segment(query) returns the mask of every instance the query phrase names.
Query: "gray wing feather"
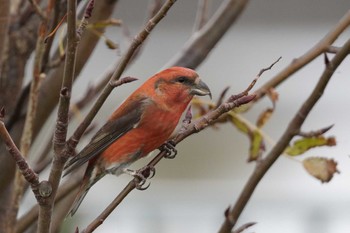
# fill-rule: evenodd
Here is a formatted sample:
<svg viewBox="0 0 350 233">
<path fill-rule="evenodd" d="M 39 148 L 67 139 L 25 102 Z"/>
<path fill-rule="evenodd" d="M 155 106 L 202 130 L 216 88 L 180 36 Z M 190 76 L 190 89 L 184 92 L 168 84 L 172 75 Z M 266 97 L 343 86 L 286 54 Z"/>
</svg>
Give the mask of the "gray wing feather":
<svg viewBox="0 0 350 233">
<path fill-rule="evenodd" d="M 66 163 L 64 176 L 68 174 L 88 161 L 101 153 L 110 145 L 119 138 L 132 129 L 136 127 L 139 122 L 141 118 L 145 101 L 138 101 L 130 106 L 126 114 L 116 120 L 107 122 L 95 135 L 91 140 L 91 141 L 80 153 L 73 157 Z"/>
</svg>

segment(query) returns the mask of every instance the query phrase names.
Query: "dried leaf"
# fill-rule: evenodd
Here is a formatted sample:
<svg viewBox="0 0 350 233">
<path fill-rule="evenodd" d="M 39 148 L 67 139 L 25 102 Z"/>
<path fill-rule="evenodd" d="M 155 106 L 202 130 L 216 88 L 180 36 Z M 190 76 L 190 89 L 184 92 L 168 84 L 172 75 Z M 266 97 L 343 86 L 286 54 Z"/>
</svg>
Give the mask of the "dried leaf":
<svg viewBox="0 0 350 233">
<path fill-rule="evenodd" d="M 92 28 L 96 29 L 109 27 L 110 26 L 120 26 L 122 25 L 122 21 L 117 19 L 106 19 L 108 20 L 99 21 L 95 23 L 89 24 L 89 27 Z"/>
<path fill-rule="evenodd" d="M 275 105 L 276 101 L 277 103 L 278 97 L 279 96 L 277 91 L 273 88 L 269 88 L 267 92 L 267 94 L 271 100 Z"/>
<path fill-rule="evenodd" d="M 332 146 L 336 145 L 336 141 L 334 137 L 332 137 L 326 138 L 322 136 L 317 136 L 319 137 L 303 138 L 295 141 L 294 144 L 286 149 L 285 153 L 291 156 L 295 156 L 300 155 L 304 153 L 310 149 L 315 147 L 326 146 Z"/>
<path fill-rule="evenodd" d="M 118 44 L 115 43 L 111 40 L 107 38 L 105 38 L 105 43 L 109 49 L 117 49 L 118 48 Z"/>
<path fill-rule="evenodd" d="M 261 113 L 257 120 L 257 122 L 256 124 L 258 128 L 262 128 L 267 122 L 271 117 L 275 109 L 276 103 L 276 102 L 278 99 L 278 94 L 275 90 L 274 88 L 269 88 L 267 92 L 268 97 L 269 97 L 272 102 L 273 107 L 268 108 Z"/>
<path fill-rule="evenodd" d="M 322 183 L 330 181 L 335 173 L 340 173 L 337 169 L 337 162 L 336 162 L 332 159 L 323 158 L 319 157 L 311 157 L 309 158 L 308 158 L 303 161 L 303 165 L 307 172 L 311 175 L 320 180 Z"/>
<path fill-rule="evenodd" d="M 260 116 L 259 116 L 256 124 L 258 128 L 262 128 L 270 118 L 271 117 L 274 110 L 273 108 L 269 108 L 267 109 L 260 114 Z"/>
<path fill-rule="evenodd" d="M 263 138 L 261 134 L 258 130 L 255 130 L 251 135 L 250 140 L 251 138 L 250 152 L 248 160 L 248 162 L 254 161 L 261 157 L 262 154 L 265 150 L 265 144 L 263 140 Z"/>
</svg>

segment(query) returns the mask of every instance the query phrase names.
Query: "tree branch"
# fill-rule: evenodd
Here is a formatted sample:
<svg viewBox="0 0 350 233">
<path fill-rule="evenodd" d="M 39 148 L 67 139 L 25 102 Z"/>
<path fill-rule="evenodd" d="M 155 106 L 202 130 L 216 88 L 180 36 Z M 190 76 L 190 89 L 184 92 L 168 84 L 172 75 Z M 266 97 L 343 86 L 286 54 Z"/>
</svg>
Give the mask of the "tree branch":
<svg viewBox="0 0 350 233">
<path fill-rule="evenodd" d="M 38 189 L 37 188 L 39 185 L 39 180 L 37 175 L 29 166 L 25 159 L 22 155 L 20 151 L 15 144 L 5 126 L 4 121 L 4 113 L 5 111 L 3 107 L 0 111 L 0 135 L 4 142 L 9 152 L 12 156 L 16 163 L 20 171 L 24 177 L 32 187 L 34 191 Z M 38 193 L 35 193 L 35 196 L 39 196 Z"/>
<path fill-rule="evenodd" d="M 178 66 L 182 66 L 194 69 L 204 60 L 217 43 L 228 30 L 231 26 L 236 21 L 243 11 L 249 0 L 225 0 L 209 21 L 198 31 L 194 33 L 191 37 L 186 43 L 179 53 L 174 56 L 164 67 Z"/>
<path fill-rule="evenodd" d="M 64 73 L 61 92 L 60 91 L 60 96 L 57 117 L 56 126 L 53 143 L 54 151 L 54 156 L 49 178 L 49 183 L 52 188 L 52 192 L 47 200 L 47 202 L 39 205 L 38 233 L 44 233 L 51 232 L 50 229 L 52 218 L 52 213 L 54 204 L 54 200 L 60 180 L 64 164 L 67 159 L 66 153 L 64 151 L 68 126 L 68 117 L 73 79 L 75 74 L 76 52 L 78 42 L 76 28 L 76 0 L 67 0 L 67 48 Z"/>
<path fill-rule="evenodd" d="M 334 72 L 341 63 L 350 52 L 350 41 L 349 39 L 330 62 L 326 59 L 325 69 L 313 91 L 300 108 L 291 121 L 282 136 L 264 159 L 260 160 L 241 193 L 234 206 L 229 210 L 225 220 L 219 231 L 221 233 L 229 233 L 235 225 L 238 219 L 253 193 L 259 182 L 268 170 L 280 156 L 294 136 L 298 134 L 303 123 L 310 112 L 322 95 Z"/>
<path fill-rule="evenodd" d="M 304 54 L 298 58 L 294 59 L 289 65 L 261 87 L 255 93 L 257 96 L 256 101 L 262 98 L 267 92 L 271 87 L 276 87 L 293 74 L 312 61 L 317 57 L 328 50 L 332 44 L 338 37 L 350 24 L 350 9 L 340 20 L 328 33 L 325 37 L 320 40 L 316 45 Z"/>
<path fill-rule="evenodd" d="M 204 26 L 207 21 L 208 17 L 208 0 L 199 0 L 198 3 L 198 5 L 196 15 L 194 27 L 194 32 L 199 30 Z"/>
<path fill-rule="evenodd" d="M 41 8 L 35 0 L 29 0 L 29 1 L 37 15 L 39 15 L 40 18 L 44 21 L 48 20 L 47 19 L 47 17 Z"/>
<path fill-rule="evenodd" d="M 81 183 L 81 178 L 76 176 L 71 176 L 69 180 L 60 186 L 55 199 L 55 205 L 65 199 L 68 195 L 72 193 L 72 191 L 78 188 Z M 37 221 L 39 211 L 38 204 L 36 204 L 26 213 L 21 217 L 18 219 L 16 232 L 20 233 L 24 232 L 27 228 L 35 222 Z"/>
</svg>

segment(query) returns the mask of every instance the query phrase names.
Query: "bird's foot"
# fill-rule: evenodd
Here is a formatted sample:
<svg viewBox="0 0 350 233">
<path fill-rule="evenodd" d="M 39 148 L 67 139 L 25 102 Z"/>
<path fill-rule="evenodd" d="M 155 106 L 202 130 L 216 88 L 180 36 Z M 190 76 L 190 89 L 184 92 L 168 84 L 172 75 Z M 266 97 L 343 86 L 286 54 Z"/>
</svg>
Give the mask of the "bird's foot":
<svg viewBox="0 0 350 233">
<path fill-rule="evenodd" d="M 150 185 L 150 183 L 149 182 L 146 186 L 147 179 L 154 177 L 155 173 L 155 168 L 151 166 L 146 166 L 138 170 L 134 170 L 128 169 L 127 168 L 123 169 L 123 172 L 132 176 L 133 176 L 136 184 L 136 189 L 141 190 L 146 190 Z"/>
<path fill-rule="evenodd" d="M 176 147 L 175 149 L 176 143 L 174 141 L 170 140 L 166 142 L 159 148 L 162 151 L 166 151 L 166 155 L 165 153 L 164 158 L 170 159 L 174 159 L 176 157 L 177 153 Z"/>
</svg>

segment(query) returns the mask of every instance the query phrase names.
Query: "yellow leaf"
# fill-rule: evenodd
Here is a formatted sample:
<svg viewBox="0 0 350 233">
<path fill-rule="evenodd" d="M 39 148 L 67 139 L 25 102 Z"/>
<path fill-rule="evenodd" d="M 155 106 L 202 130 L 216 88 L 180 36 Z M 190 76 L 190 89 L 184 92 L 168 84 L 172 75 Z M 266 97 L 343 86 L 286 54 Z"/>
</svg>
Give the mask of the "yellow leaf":
<svg viewBox="0 0 350 233">
<path fill-rule="evenodd" d="M 335 173 L 340 173 L 337 169 L 337 161 L 336 163 L 333 159 L 329 159 L 318 157 L 310 157 L 312 158 L 308 158 L 303 161 L 303 165 L 307 172 L 311 175 L 320 180 L 322 183 L 330 181 Z"/>
<path fill-rule="evenodd" d="M 324 146 L 332 146 L 336 145 L 336 141 L 334 137 L 332 137 L 326 138 L 322 136 L 317 137 L 303 138 L 295 141 L 293 145 L 288 147 L 285 152 L 287 154 L 291 156 L 301 155 L 310 149 L 315 147 Z"/>
<path fill-rule="evenodd" d="M 251 135 L 250 140 L 251 138 L 250 152 L 249 159 L 248 157 L 248 162 L 254 161 L 261 157 L 262 154 L 265 150 L 265 146 L 262 135 L 260 133 L 258 130 L 255 130 Z"/>
</svg>

